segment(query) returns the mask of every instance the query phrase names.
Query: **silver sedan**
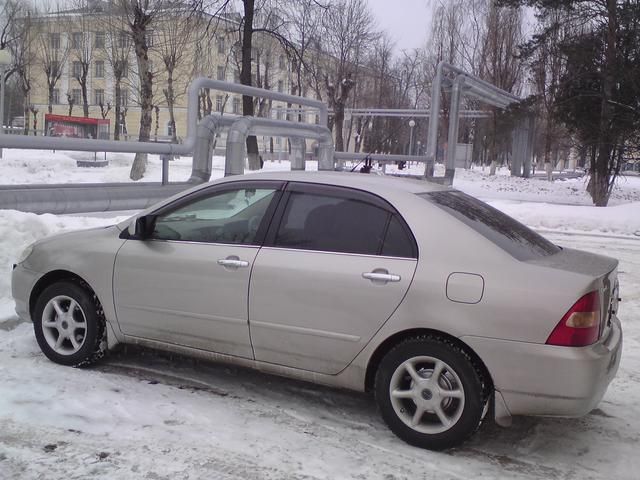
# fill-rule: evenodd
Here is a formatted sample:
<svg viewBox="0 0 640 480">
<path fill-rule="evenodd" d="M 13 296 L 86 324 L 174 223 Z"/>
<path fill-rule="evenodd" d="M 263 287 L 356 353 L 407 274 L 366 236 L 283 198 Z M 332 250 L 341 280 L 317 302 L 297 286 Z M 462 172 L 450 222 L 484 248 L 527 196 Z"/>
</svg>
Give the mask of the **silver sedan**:
<svg viewBox="0 0 640 480">
<path fill-rule="evenodd" d="M 616 315 L 618 298 L 617 261 L 607 257 L 560 248 L 499 211 L 463 193 L 425 182 L 357 174 L 290 172 L 237 176 L 192 188 L 161 203 L 120 225 L 52 236 L 29 247 L 14 267 L 12 289 L 18 315 L 34 323 L 35 336 L 44 354 L 54 362 L 74 366 L 90 365 L 119 343 L 133 343 L 241 365 L 320 384 L 374 392 L 384 420 L 397 435 L 411 444 L 433 449 L 454 447 L 472 435 L 490 410 L 499 424 L 508 425 L 512 415 L 581 416 L 597 406 L 618 368 L 623 335 Z"/>
</svg>

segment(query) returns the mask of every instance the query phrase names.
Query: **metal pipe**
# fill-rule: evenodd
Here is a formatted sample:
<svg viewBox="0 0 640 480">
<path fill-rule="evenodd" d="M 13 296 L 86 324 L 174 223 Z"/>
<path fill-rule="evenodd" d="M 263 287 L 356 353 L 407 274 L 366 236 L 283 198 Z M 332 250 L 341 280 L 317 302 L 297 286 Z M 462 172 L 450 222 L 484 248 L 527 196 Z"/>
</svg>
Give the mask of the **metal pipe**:
<svg viewBox="0 0 640 480">
<path fill-rule="evenodd" d="M 455 164 L 457 145 L 458 136 L 459 118 L 458 118 L 460 107 L 462 91 L 465 85 L 466 75 L 461 74 L 456 77 L 452 88 L 450 112 L 449 113 L 449 121 L 446 166 L 445 169 L 445 177 L 453 180 L 455 172 Z"/>
<path fill-rule="evenodd" d="M 318 140 L 319 148 L 319 169 L 333 170 L 333 142 L 331 133 L 326 126 L 291 122 L 258 117 L 238 117 L 229 128 L 227 136 L 227 141 L 225 167 L 225 176 L 244 174 L 244 163 L 246 139 L 249 134 L 264 134 L 294 138 L 309 138 Z"/>
<path fill-rule="evenodd" d="M 187 134 L 182 144 L 175 144 L 91 139 L 76 139 L 52 137 L 28 137 L 20 135 L 8 135 L 0 137 L 0 147 L 10 148 L 43 149 L 86 151 L 105 151 L 127 153 L 142 153 L 180 155 L 187 155 L 192 153 L 196 140 L 199 93 L 201 89 L 206 88 L 303 105 L 319 109 L 320 124 L 326 126 L 328 121 L 328 107 L 320 101 L 233 83 L 229 83 L 204 77 L 200 77 L 192 82 L 188 91 L 187 120 Z"/>
<path fill-rule="evenodd" d="M 426 152 L 425 151 L 426 161 L 425 172 L 424 176 L 428 178 L 433 176 L 434 167 L 437 153 L 437 138 L 440 115 L 434 115 L 429 117 Z M 431 98 L 431 111 L 440 112 L 440 95 L 444 65 L 446 65 L 443 61 L 437 65 L 436 74 L 432 83 Z"/>
<path fill-rule="evenodd" d="M 139 183 L 64 184 L 5 186 L 0 187 L 0 209 L 11 209 L 41 214 L 42 213 L 62 214 L 92 212 L 137 210 L 145 208 L 188 188 L 188 183 L 173 183 L 164 186 L 158 183 L 143 182 Z"/>
<path fill-rule="evenodd" d="M 244 173 L 244 164 L 246 141 L 251 125 L 251 117 L 242 117 L 234 122 L 230 127 L 227 134 L 226 147 L 225 170 L 224 176 L 241 175 Z"/>
<path fill-rule="evenodd" d="M 219 129 L 226 125 L 230 125 L 236 119 L 226 117 L 219 114 L 213 114 L 203 118 L 198 125 L 193 153 L 192 170 L 192 174 L 188 181 L 189 183 L 196 184 L 209 181 L 212 173 L 212 161 L 214 141 Z"/>
<path fill-rule="evenodd" d="M 0 82 L 0 135 L 4 135 L 5 133 L 4 115 L 5 103 L 5 65 L 0 63 L 0 77 L 1 75 Z M 3 158 L 3 151 L 0 146 L 0 159 Z"/>
<path fill-rule="evenodd" d="M 305 164 L 306 142 L 304 138 L 294 137 L 290 138 L 291 146 L 291 170 L 305 170 Z"/>
</svg>

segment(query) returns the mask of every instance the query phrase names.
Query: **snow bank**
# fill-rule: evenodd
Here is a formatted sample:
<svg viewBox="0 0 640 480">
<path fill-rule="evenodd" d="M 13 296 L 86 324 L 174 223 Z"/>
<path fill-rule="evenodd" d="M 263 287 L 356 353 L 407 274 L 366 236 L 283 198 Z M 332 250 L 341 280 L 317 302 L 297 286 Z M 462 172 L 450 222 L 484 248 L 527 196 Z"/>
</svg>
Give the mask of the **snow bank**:
<svg viewBox="0 0 640 480">
<path fill-rule="evenodd" d="M 50 235 L 66 231 L 112 224 L 118 222 L 119 218 L 107 218 L 64 216 L 59 216 L 48 214 L 39 215 L 9 210 L 0 210 L 0 271 L 4 272 L 0 277 L 0 321 L 14 315 L 14 306 L 10 290 L 10 273 L 13 265 L 23 249 L 35 241 Z"/>
<path fill-rule="evenodd" d="M 605 234 L 640 236 L 640 202 L 617 205 L 605 208 L 589 206 L 556 205 L 548 203 L 521 202 L 506 200 L 495 200 L 485 199 L 491 205 L 532 228 L 558 230 L 569 232 L 593 232 Z"/>
</svg>

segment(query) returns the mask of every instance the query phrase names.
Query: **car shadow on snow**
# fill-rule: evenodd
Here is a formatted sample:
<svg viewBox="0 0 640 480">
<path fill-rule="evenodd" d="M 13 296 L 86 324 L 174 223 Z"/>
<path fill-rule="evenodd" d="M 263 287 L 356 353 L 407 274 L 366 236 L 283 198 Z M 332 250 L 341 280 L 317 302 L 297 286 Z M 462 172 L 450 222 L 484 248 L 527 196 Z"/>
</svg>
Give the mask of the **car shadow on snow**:
<svg viewBox="0 0 640 480">
<path fill-rule="evenodd" d="M 283 410 L 293 411 L 313 423 L 334 425 L 346 434 L 366 443 L 383 443 L 385 448 L 397 445 L 398 449 L 413 449 L 394 437 L 381 420 L 372 395 L 331 388 L 257 372 L 246 368 L 215 363 L 135 346 L 125 346 L 94 368 L 103 372 L 131 376 L 151 384 L 161 383 L 176 388 L 217 396 L 259 403 L 267 409 L 273 407 L 274 415 L 281 414 Z M 441 453 L 452 458 L 482 461 L 507 472 L 511 471 L 543 478 L 560 478 L 572 473 L 573 467 L 569 461 L 565 466 L 570 470 L 558 469 L 558 462 L 548 463 L 547 458 L 553 458 L 563 435 L 571 437 L 573 441 L 566 454 L 574 458 L 582 456 L 589 452 L 590 430 L 601 429 L 611 416 L 599 409 L 580 419 L 515 417 L 511 428 L 500 428 L 488 417 L 475 436 L 461 447 Z"/>
</svg>

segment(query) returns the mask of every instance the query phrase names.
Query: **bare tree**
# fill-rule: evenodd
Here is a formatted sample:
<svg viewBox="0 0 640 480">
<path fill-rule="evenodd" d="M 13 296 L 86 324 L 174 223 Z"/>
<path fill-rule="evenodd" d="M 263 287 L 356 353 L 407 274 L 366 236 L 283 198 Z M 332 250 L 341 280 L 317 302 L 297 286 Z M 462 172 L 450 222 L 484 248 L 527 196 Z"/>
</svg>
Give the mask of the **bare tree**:
<svg viewBox="0 0 640 480">
<path fill-rule="evenodd" d="M 139 90 L 139 102 L 141 113 L 138 140 L 145 143 L 150 140 L 152 124 L 153 102 L 153 76 L 149 56 L 149 41 L 152 23 L 166 4 L 160 0 L 113 0 L 114 4 L 113 13 L 120 16 L 127 27 L 127 34 L 132 41 L 137 63 Z M 129 177 L 133 180 L 140 180 L 145 174 L 147 163 L 147 154 L 136 153 Z"/>
<path fill-rule="evenodd" d="M 68 116 L 72 116 L 73 110 L 73 108 L 75 104 L 75 100 L 72 94 L 68 92 L 67 92 L 66 96 L 68 105 Z"/>
<path fill-rule="evenodd" d="M 356 79 L 361 60 L 377 35 L 374 29 L 373 17 L 365 0 L 340 0 L 329 7 L 323 18 L 321 41 L 325 55 L 320 58 L 324 72 L 323 78 L 328 104 L 333 111 L 333 122 L 332 126 L 335 133 L 335 140 L 336 150 L 343 151 L 344 147 L 343 131 L 344 125 L 344 112 L 350 95 L 356 84 Z"/>
<path fill-rule="evenodd" d="M 124 125 L 124 117 L 123 113 L 128 99 L 123 97 L 123 86 L 128 85 L 129 69 L 129 61 L 132 51 L 132 44 L 126 21 L 121 14 L 121 10 L 116 8 L 112 8 L 108 15 L 104 15 L 100 17 L 101 26 L 104 30 L 105 38 L 105 55 L 110 68 L 110 74 L 113 80 L 113 104 L 115 121 L 114 132 L 114 139 L 119 140 L 122 133 L 122 125 Z"/>
<path fill-rule="evenodd" d="M 89 74 L 93 58 L 93 34 L 89 16 L 94 12 L 94 4 L 89 0 L 74 0 L 73 5 L 78 13 L 69 17 L 69 21 L 67 27 L 70 34 L 71 44 L 69 50 L 69 56 L 72 62 L 72 76 L 79 84 L 81 91 L 83 107 L 83 116 L 89 117 L 89 97 L 88 90 Z"/>
<path fill-rule="evenodd" d="M 48 95 L 48 113 L 52 113 L 56 86 L 62 75 L 69 55 L 69 42 L 66 42 L 64 37 L 66 32 L 64 24 L 61 19 L 59 10 L 43 12 L 38 33 L 38 44 L 40 53 L 39 58 L 39 62 L 45 75 Z"/>
<path fill-rule="evenodd" d="M 30 93 L 32 88 L 31 67 L 35 64 L 36 60 L 35 48 L 36 38 L 33 19 L 33 11 L 24 5 L 9 26 L 8 38 L 12 39 L 7 45 L 12 54 L 13 64 L 10 70 L 10 74 L 16 75 L 18 85 L 23 97 L 24 127 L 25 136 L 29 132 L 30 98 Z"/>
<path fill-rule="evenodd" d="M 199 39 L 195 36 L 199 33 L 196 27 L 197 18 L 190 9 L 177 8 L 168 10 L 157 20 L 159 33 L 156 42 L 156 47 L 163 63 L 166 76 L 166 86 L 163 90 L 163 95 L 167 104 L 169 116 L 169 124 L 173 142 L 177 144 L 177 131 L 175 119 L 175 105 L 177 100 L 185 94 L 188 84 L 185 78 L 175 78 L 176 69 L 184 67 L 189 62 L 196 63 L 199 59 L 192 58 L 190 54 Z"/>
</svg>

